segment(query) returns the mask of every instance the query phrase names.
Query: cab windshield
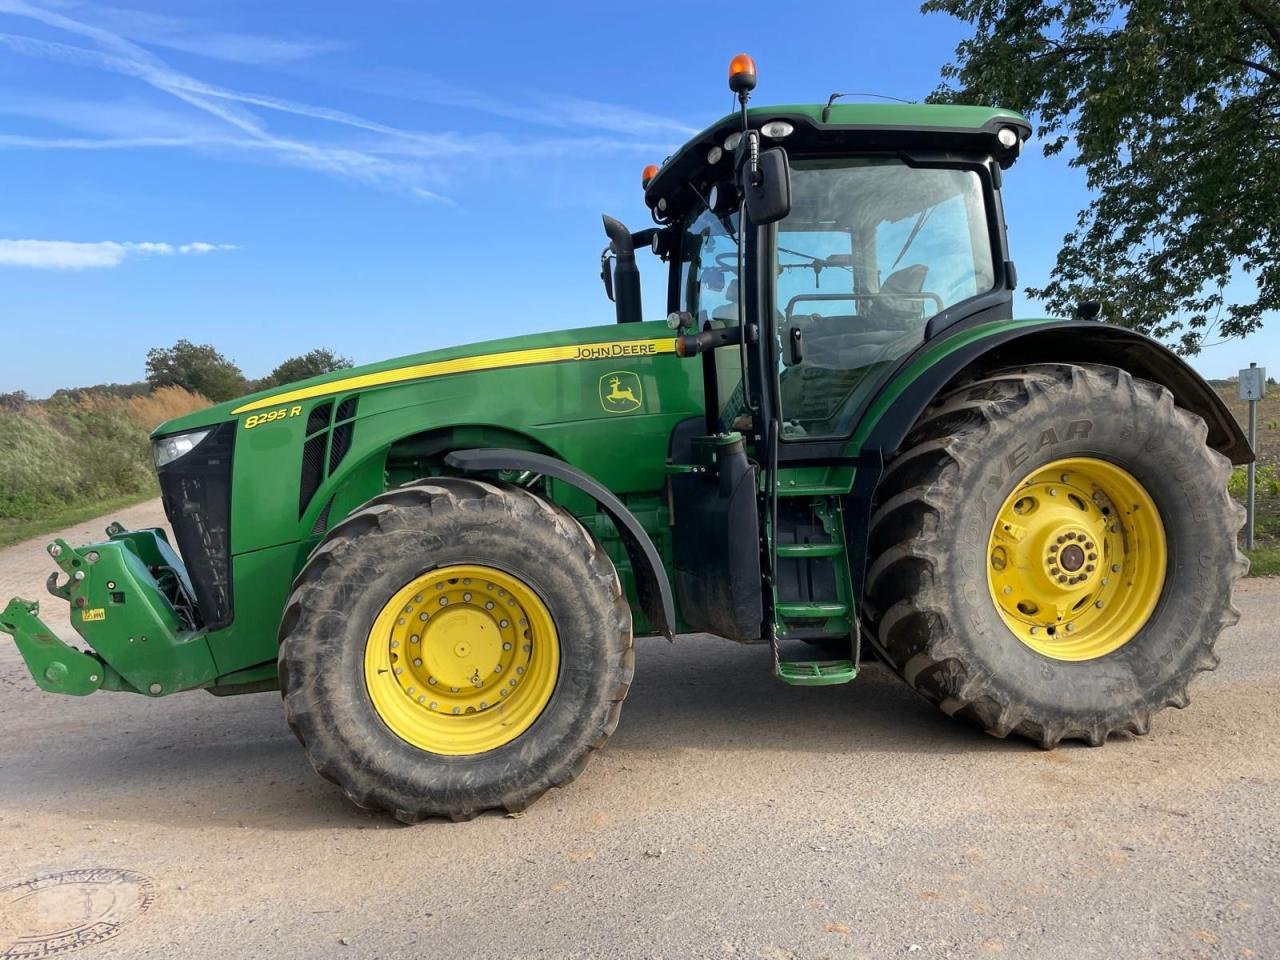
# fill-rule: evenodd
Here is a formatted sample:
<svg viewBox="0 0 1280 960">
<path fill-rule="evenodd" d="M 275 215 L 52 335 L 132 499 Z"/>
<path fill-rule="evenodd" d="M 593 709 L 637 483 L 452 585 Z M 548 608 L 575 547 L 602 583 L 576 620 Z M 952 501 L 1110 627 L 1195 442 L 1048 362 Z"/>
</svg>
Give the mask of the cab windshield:
<svg viewBox="0 0 1280 960">
<path fill-rule="evenodd" d="M 922 342 L 927 321 L 947 308 L 991 289 L 994 282 L 992 251 L 981 181 L 975 171 L 959 169 L 913 168 L 896 159 L 846 158 L 792 161 L 792 213 L 779 223 L 776 246 L 776 302 L 780 344 L 788 344 L 798 328 L 801 347 L 798 363 L 785 348 L 781 351 L 780 390 L 784 438 L 845 436 L 861 401 L 899 359 Z"/>
</svg>

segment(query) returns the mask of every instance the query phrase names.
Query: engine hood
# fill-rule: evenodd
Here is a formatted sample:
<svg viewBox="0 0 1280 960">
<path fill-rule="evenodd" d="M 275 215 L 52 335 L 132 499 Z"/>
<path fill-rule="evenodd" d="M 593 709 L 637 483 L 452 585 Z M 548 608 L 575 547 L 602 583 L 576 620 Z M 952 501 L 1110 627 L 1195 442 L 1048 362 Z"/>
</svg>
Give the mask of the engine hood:
<svg viewBox="0 0 1280 960">
<path fill-rule="evenodd" d="M 253 393 L 163 423 L 152 433 L 153 438 L 199 429 L 244 416 L 250 416 L 327 395 L 375 390 L 424 379 L 462 374 L 482 370 L 591 358 L 646 356 L 674 351 L 674 336 L 663 321 L 620 325 L 614 324 L 518 336 L 424 352 L 342 370 Z"/>
</svg>

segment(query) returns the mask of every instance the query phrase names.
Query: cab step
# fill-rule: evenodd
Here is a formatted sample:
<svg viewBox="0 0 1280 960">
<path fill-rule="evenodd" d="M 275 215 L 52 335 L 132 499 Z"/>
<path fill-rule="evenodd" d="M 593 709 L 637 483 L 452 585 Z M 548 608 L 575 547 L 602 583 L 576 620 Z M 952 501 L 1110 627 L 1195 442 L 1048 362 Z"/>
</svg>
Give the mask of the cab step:
<svg viewBox="0 0 1280 960">
<path fill-rule="evenodd" d="M 816 558 L 840 556 L 845 552 L 843 545 L 839 543 L 798 543 L 794 544 L 779 544 L 776 548 L 777 556 L 781 558 Z"/>
<path fill-rule="evenodd" d="M 776 603 L 775 608 L 778 615 L 786 620 L 809 619 L 829 619 L 846 615 L 849 611 L 849 605 L 843 602 L 791 602 L 785 601 Z"/>
<path fill-rule="evenodd" d="M 801 686 L 820 686 L 844 684 L 854 680 L 858 674 L 857 666 L 850 660 L 827 660 L 823 661 L 781 661 L 776 666 L 774 675 L 787 684 Z"/>
</svg>

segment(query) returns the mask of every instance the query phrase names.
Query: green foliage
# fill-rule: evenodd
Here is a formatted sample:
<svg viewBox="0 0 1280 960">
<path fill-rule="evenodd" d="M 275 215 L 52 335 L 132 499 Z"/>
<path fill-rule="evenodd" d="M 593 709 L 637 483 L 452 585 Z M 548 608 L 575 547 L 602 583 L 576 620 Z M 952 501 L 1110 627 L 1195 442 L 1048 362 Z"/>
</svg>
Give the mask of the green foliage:
<svg viewBox="0 0 1280 960">
<path fill-rule="evenodd" d="M 50 400 L 69 399 L 77 401 L 87 397 L 106 397 L 129 398 L 146 395 L 153 389 L 153 385 L 145 381 L 139 381 L 134 383 L 122 384 L 115 383 L 107 384 L 100 384 L 83 387 L 59 389 L 51 395 Z"/>
<path fill-rule="evenodd" d="M 162 421 L 208 406 L 206 399 L 178 387 L 164 387 L 142 396 L 124 398 L 101 392 L 77 397 L 63 395 L 42 403 L 15 404 L 0 408 L 0 545 L 98 515 L 104 511 L 157 494 L 149 432 Z"/>
<path fill-rule="evenodd" d="M 1268 547 L 1245 552 L 1250 560 L 1250 576 L 1273 576 L 1280 575 L 1280 548 Z"/>
<path fill-rule="evenodd" d="M 210 345 L 196 345 L 185 339 L 181 339 L 171 348 L 154 348 L 148 351 L 146 362 L 147 381 L 154 387 L 177 386 L 202 395 L 215 403 L 231 399 L 246 393 L 247 385 L 240 368 Z"/>
<path fill-rule="evenodd" d="M 1027 293 L 1064 313 L 1082 299 L 1101 299 L 1108 320 L 1170 341 L 1180 351 L 1194 354 L 1211 334 L 1239 338 L 1260 327 L 1265 311 L 1280 309 L 1280 18 L 1279 0 L 926 0 L 923 10 L 946 12 L 973 25 L 975 33 L 960 44 L 934 100 L 998 104 L 1024 111 L 1035 119 L 1048 156 L 1075 145 L 1071 165 L 1084 168 L 1094 198 L 1065 240 L 1048 284 Z M 1225 304 L 1223 289 L 1239 267 L 1255 279 L 1258 291 L 1252 302 Z"/>
<path fill-rule="evenodd" d="M 6 521 L 28 521 L 48 511 L 96 500 L 151 493 L 157 489 L 147 434 L 120 408 L 90 410 L 66 400 L 21 410 L 0 410 L 0 526 Z"/>
<path fill-rule="evenodd" d="M 1262 463 L 1257 466 L 1255 482 L 1258 495 L 1270 497 L 1280 497 L 1280 466 L 1274 463 Z M 1228 489 L 1232 496 L 1239 500 L 1243 500 L 1247 492 L 1247 469 L 1243 465 L 1234 469 L 1229 480 Z"/>
<path fill-rule="evenodd" d="M 257 384 L 257 389 L 264 389 L 284 385 L 341 369 L 349 368 L 353 365 L 351 360 L 337 355 L 328 349 L 317 348 L 303 355 L 285 360 Z"/>
</svg>

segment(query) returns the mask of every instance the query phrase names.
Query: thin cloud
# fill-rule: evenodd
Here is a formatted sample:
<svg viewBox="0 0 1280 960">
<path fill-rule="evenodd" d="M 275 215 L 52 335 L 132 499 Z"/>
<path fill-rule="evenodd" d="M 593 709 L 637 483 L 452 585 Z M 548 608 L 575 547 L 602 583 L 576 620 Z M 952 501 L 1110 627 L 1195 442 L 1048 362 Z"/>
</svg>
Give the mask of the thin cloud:
<svg viewBox="0 0 1280 960">
<path fill-rule="evenodd" d="M 63 0 L 56 5 L 63 11 L 74 11 L 85 18 L 85 26 L 95 27 L 143 45 L 189 53 L 209 59 L 248 65 L 261 66 L 294 62 L 342 49 L 344 45 L 330 40 L 311 37 L 277 37 L 210 29 L 202 22 L 148 11 Z M 21 0 L 0 4 L 0 11 L 49 21 L 39 14 L 59 15 Z"/>
<path fill-rule="evenodd" d="M 197 111 L 201 122 L 146 107 L 133 120 L 127 106 L 95 113 L 96 104 L 38 101 L 8 111 L 42 118 L 98 137 L 0 134 L 0 147 L 27 149 L 90 150 L 145 148 L 233 150 L 423 200 L 452 203 L 437 191 L 438 184 L 476 161 L 534 156 L 586 155 L 627 152 L 662 155 L 693 128 L 651 114 L 589 100 L 541 95 L 533 104 L 513 105 L 470 90 L 405 84 L 394 94 L 427 102 L 452 105 L 560 129 L 592 131 L 590 136 L 510 138 L 497 135 L 412 131 L 344 111 L 211 84 L 176 69 L 129 37 L 185 35 L 182 22 L 131 11 L 114 10 L 94 23 L 80 21 L 58 11 L 21 0 L 0 0 L 0 13 L 8 13 L 90 41 L 93 48 L 0 31 L 0 45 L 29 57 L 109 72 L 135 79 Z M 358 131 L 360 143 L 335 144 L 272 132 L 259 114 L 263 111 Z M 115 30 L 100 25 L 113 21 Z"/>
<path fill-rule="evenodd" d="M 109 241 L 87 242 L 25 239 L 0 239 L 0 267 L 22 267 L 39 269 L 74 270 L 117 267 L 127 259 L 158 256 L 169 257 L 176 255 L 202 255 L 217 251 L 230 251 L 238 248 L 232 244 L 213 244 L 197 241 L 177 246 L 164 242 L 125 242 Z"/>
<path fill-rule="evenodd" d="M 659 137 L 678 140 L 698 132 L 698 128 L 673 119 L 613 103 L 533 92 L 520 101 L 510 96 L 501 98 L 445 82 L 427 75 L 405 70 L 381 73 L 378 79 L 363 84 L 361 88 L 385 97 L 458 108 L 541 126 L 556 128 L 577 128 L 636 136 Z"/>
<path fill-rule="evenodd" d="M 235 251 L 239 246 L 232 244 L 213 244 L 201 241 L 195 241 L 178 247 L 179 254 L 187 254 L 202 255 L 213 252 L 220 251 Z"/>
</svg>

